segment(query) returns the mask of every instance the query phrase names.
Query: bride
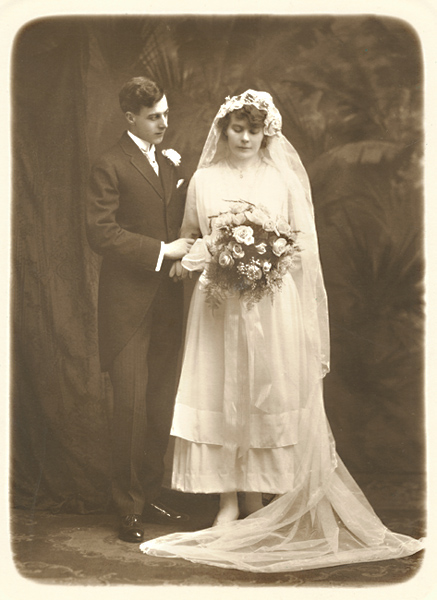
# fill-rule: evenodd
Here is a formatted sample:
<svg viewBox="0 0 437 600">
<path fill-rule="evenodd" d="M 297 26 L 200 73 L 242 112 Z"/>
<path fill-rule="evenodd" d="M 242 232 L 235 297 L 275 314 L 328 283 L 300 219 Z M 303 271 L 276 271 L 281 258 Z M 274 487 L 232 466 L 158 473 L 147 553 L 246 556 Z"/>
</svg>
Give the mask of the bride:
<svg viewBox="0 0 437 600">
<path fill-rule="evenodd" d="M 281 117 L 268 93 L 251 90 L 226 100 L 214 119 L 196 171 L 190 183 L 181 236 L 198 238 L 187 256 L 174 266 L 173 274 L 184 277 L 188 271 L 201 271 L 191 302 L 182 370 L 171 433 L 176 437 L 172 484 L 175 489 L 192 493 L 220 493 L 220 506 L 213 527 L 201 531 L 170 534 L 141 544 L 141 551 L 157 556 L 176 557 L 216 566 L 262 572 L 289 571 L 407 556 L 421 550 L 423 542 L 389 531 L 380 521 L 337 454 L 323 404 L 323 379 L 329 369 L 329 343 L 327 303 L 321 268 L 308 177 L 295 150 L 281 132 Z M 220 214 L 229 211 L 230 201 L 248 202 L 269 212 L 273 220 L 281 216 L 298 234 L 298 260 L 293 260 L 272 300 L 268 295 L 249 308 L 237 294 L 228 294 L 214 310 L 207 301 L 209 250 L 219 233 Z M 276 494 L 273 502 L 263 507 L 262 493 Z"/>
</svg>

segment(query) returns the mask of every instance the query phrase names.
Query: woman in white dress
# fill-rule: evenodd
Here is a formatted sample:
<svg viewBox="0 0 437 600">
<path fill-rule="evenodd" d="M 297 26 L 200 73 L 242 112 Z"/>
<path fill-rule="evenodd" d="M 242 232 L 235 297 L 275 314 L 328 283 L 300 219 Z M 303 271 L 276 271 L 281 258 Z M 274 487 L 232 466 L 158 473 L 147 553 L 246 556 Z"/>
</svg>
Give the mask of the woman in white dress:
<svg viewBox="0 0 437 600">
<path fill-rule="evenodd" d="M 296 151 L 281 133 L 281 117 L 268 93 L 249 90 L 242 95 L 226 99 L 213 121 L 197 170 L 190 183 L 181 235 L 198 237 L 189 254 L 175 268 L 175 274 L 202 271 L 191 301 L 182 371 L 176 401 L 172 432 L 176 437 L 172 484 L 175 489 L 193 493 L 220 493 L 220 508 L 212 528 L 192 533 L 177 533 L 143 543 L 140 549 L 156 556 L 177 556 L 211 565 L 255 571 L 288 571 L 405 556 L 420 550 L 423 543 L 385 529 L 339 458 L 324 410 L 322 381 L 329 368 L 328 316 L 308 179 Z M 217 239 L 217 215 L 229 210 L 229 201 L 245 201 L 268 210 L 272 218 L 282 217 L 298 232 L 299 258 L 286 274 L 273 300 L 267 296 L 248 309 L 237 293 L 228 295 L 214 311 L 208 303 L 206 293 L 210 243 Z M 278 495 L 268 506 L 262 507 L 262 492 Z M 240 505 L 238 492 L 243 492 L 244 504 Z"/>
</svg>

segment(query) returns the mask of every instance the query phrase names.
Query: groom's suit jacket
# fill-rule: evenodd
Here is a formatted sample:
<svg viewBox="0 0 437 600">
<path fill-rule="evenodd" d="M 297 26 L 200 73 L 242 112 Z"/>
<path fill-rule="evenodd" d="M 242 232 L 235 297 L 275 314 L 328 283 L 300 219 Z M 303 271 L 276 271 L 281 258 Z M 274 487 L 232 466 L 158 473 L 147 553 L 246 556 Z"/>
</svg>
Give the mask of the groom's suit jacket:
<svg viewBox="0 0 437 600">
<path fill-rule="evenodd" d="M 165 260 L 159 272 L 155 271 L 162 243 L 177 240 L 183 215 L 186 186 L 177 189 L 178 172 L 173 163 L 156 148 L 156 160 L 159 166 L 159 178 L 139 148 L 125 132 L 117 144 L 99 158 L 92 168 L 89 184 L 87 203 L 87 232 L 90 245 L 95 251 L 103 256 L 99 284 L 98 319 L 100 359 L 102 370 L 107 370 L 114 358 L 127 343 L 146 315 L 163 277 L 168 278 L 170 262 Z M 175 294 L 181 293 L 180 286 L 175 283 Z"/>
</svg>

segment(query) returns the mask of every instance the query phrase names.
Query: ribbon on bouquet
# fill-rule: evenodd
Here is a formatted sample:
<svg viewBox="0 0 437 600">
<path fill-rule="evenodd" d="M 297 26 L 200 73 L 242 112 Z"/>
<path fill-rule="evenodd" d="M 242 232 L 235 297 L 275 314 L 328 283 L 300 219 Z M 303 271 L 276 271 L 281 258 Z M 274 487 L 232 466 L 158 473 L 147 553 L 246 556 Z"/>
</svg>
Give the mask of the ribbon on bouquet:
<svg viewBox="0 0 437 600">
<path fill-rule="evenodd" d="M 258 308 L 256 304 L 249 311 L 243 306 L 241 313 L 245 327 L 246 338 L 247 342 L 249 377 L 249 387 L 251 402 L 262 411 L 272 387 L 271 375 L 269 367 L 269 358 Z"/>
<path fill-rule="evenodd" d="M 226 439 L 225 446 L 230 446 L 238 449 L 237 455 L 240 457 L 246 453 L 250 446 L 250 433 L 251 405 L 261 410 L 265 410 L 265 403 L 269 396 L 272 385 L 271 375 L 269 367 L 269 358 L 259 312 L 257 304 L 248 311 L 242 301 L 235 297 L 231 297 L 226 300 L 224 308 L 224 340 L 225 358 L 223 424 Z"/>
</svg>

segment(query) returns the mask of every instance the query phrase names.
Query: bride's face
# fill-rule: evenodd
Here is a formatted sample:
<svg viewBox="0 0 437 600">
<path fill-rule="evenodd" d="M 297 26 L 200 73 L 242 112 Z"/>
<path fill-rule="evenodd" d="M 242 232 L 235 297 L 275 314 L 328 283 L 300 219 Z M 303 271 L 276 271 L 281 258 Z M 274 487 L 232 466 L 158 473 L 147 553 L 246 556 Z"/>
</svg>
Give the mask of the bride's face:
<svg viewBox="0 0 437 600">
<path fill-rule="evenodd" d="M 260 150 L 264 136 L 262 126 L 251 126 L 249 122 L 246 118 L 238 119 L 234 114 L 230 114 L 230 122 L 226 131 L 226 135 L 229 149 L 233 158 L 239 161 L 247 161 L 254 158 Z"/>
</svg>

